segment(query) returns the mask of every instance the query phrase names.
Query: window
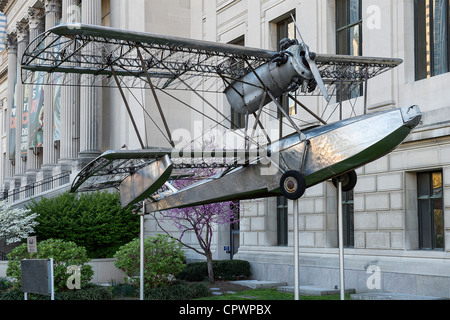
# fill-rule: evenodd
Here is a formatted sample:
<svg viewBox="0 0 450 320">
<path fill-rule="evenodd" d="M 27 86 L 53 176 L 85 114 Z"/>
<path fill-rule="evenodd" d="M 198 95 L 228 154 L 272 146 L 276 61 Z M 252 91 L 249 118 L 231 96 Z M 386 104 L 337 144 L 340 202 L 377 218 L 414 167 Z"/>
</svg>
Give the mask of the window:
<svg viewBox="0 0 450 320">
<path fill-rule="evenodd" d="M 234 255 L 238 252 L 239 247 L 240 243 L 240 221 L 239 223 L 240 215 L 240 205 L 239 203 L 237 207 L 233 207 L 235 211 L 234 216 L 235 214 L 235 222 L 231 224 L 230 225 L 230 259 L 232 260 Z"/>
<path fill-rule="evenodd" d="M 361 0 L 336 0 L 336 54 L 359 56 L 362 56 L 362 9 Z M 342 92 L 342 100 L 347 100 L 351 98 L 355 98 L 362 95 L 362 86 L 351 92 Z M 340 95 L 339 88 L 337 88 L 338 100 Z"/>
<path fill-rule="evenodd" d="M 444 249 L 444 229 L 443 206 L 443 190 L 442 171 L 432 172 L 418 173 L 417 176 L 418 207 L 419 233 L 419 249 Z"/>
<path fill-rule="evenodd" d="M 344 192 L 342 194 L 342 202 L 343 224 L 343 237 L 344 247 L 350 248 L 354 248 L 354 194 L 353 189 L 352 191 Z"/>
<path fill-rule="evenodd" d="M 287 246 L 288 244 L 288 199 L 283 196 L 279 196 L 278 198 L 277 196 L 277 245 L 280 246 Z"/>
<path fill-rule="evenodd" d="M 280 41 L 286 38 L 292 39 L 296 39 L 296 30 L 295 25 L 291 17 L 288 18 L 277 23 L 277 46 L 278 44 L 277 50 L 279 51 L 281 50 L 280 45 Z M 297 107 L 295 101 L 291 100 L 287 95 L 283 95 L 283 96 L 279 98 L 279 102 L 284 109 L 289 115 L 293 115 L 297 114 Z M 281 113 L 278 109 L 277 118 L 280 119 L 281 117 Z"/>
<path fill-rule="evenodd" d="M 449 43 L 448 39 L 449 21 L 449 0 L 415 0 L 414 4 L 415 18 L 415 76 L 416 80 L 420 80 L 448 72 L 449 72 Z"/>
</svg>

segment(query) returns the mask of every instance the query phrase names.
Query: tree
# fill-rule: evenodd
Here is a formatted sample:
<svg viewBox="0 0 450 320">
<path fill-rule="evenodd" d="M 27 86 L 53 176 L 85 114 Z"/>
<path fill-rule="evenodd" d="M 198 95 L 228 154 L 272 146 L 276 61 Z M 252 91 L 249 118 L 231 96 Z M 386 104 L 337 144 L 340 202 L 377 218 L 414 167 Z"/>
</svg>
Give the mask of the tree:
<svg viewBox="0 0 450 320">
<path fill-rule="evenodd" d="M 10 244 L 15 243 L 27 238 L 30 234 L 34 233 L 34 228 L 39 224 L 36 220 L 39 214 L 35 213 L 30 214 L 30 210 L 22 209 L 12 209 L 10 205 L 5 201 L 0 201 L 0 238 L 5 239 L 6 244 Z"/>
<path fill-rule="evenodd" d="M 165 230 L 162 224 L 164 220 L 169 220 L 181 231 L 181 235 L 177 240 L 184 246 L 191 249 L 200 254 L 206 257 L 208 272 L 208 276 L 211 283 L 214 283 L 214 275 L 212 263 L 212 256 L 211 247 L 214 228 L 217 225 L 232 224 L 237 222 L 236 214 L 239 208 L 237 204 L 231 201 L 209 204 L 185 208 L 168 210 L 161 213 L 159 220 L 153 212 L 153 216 L 162 230 L 173 238 L 168 231 Z M 174 186 L 178 189 L 182 189 L 192 184 L 200 179 L 212 176 L 217 173 L 215 169 L 200 169 L 194 171 L 194 175 L 188 179 L 176 181 Z M 200 246 L 200 250 L 186 243 L 183 239 L 188 232 L 193 232 Z"/>
<path fill-rule="evenodd" d="M 54 198 L 43 198 L 38 201 L 34 200 L 28 207 L 31 211 L 39 214 L 37 220 L 39 224 L 36 228 L 36 233 L 40 240 L 53 239 L 61 239 L 74 242 L 80 246 L 85 247 L 90 258 L 111 258 L 119 247 L 129 242 L 139 234 L 139 216 L 133 214 L 131 208 L 125 210 L 121 208 L 119 193 L 101 192 L 78 194 L 66 192 Z"/>
</svg>

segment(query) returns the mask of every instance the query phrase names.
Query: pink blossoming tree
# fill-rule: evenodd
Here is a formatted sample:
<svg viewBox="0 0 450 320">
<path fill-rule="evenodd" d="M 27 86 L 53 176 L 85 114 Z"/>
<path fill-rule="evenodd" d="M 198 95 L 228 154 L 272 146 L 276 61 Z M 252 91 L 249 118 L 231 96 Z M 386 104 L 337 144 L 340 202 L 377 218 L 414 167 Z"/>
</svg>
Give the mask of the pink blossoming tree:
<svg viewBox="0 0 450 320">
<path fill-rule="evenodd" d="M 179 237 L 174 239 L 179 241 L 182 245 L 193 250 L 198 253 L 206 257 L 207 263 L 208 275 L 210 283 L 214 283 L 214 275 L 212 265 L 212 253 L 211 248 L 214 228 L 219 225 L 232 224 L 237 222 L 237 213 L 239 209 L 237 204 L 231 201 L 209 204 L 192 207 L 168 210 L 160 213 L 161 217 L 159 219 L 155 218 L 160 228 L 166 233 L 173 237 L 169 232 L 164 229 L 163 222 L 168 220 L 174 224 L 181 233 Z M 208 168 L 210 169 L 198 169 L 193 171 L 194 175 L 187 179 L 175 181 L 174 186 L 178 189 L 182 189 L 196 182 L 200 179 L 210 177 L 216 174 L 216 169 Z M 191 232 L 195 234 L 201 250 L 187 243 L 184 240 L 185 235 Z"/>
</svg>

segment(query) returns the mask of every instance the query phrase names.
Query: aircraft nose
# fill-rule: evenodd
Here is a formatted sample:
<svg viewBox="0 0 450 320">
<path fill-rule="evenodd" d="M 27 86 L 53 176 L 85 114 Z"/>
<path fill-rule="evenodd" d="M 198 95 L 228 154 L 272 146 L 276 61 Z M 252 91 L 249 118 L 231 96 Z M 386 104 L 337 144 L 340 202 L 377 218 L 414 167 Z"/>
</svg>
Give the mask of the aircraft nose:
<svg viewBox="0 0 450 320">
<path fill-rule="evenodd" d="M 416 127 L 420 122 L 422 118 L 422 114 L 419 108 L 420 107 L 413 105 L 415 106 L 406 107 L 401 109 L 404 124 L 412 129 Z"/>
</svg>

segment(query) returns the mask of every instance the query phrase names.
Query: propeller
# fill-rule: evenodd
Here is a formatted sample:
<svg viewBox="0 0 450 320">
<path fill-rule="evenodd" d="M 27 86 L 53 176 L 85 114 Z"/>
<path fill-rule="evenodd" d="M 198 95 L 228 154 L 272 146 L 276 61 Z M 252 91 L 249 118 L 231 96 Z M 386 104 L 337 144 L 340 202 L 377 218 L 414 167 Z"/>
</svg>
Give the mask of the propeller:
<svg viewBox="0 0 450 320">
<path fill-rule="evenodd" d="M 305 50 L 305 58 L 309 65 L 311 71 L 317 84 L 319 87 L 321 92 L 325 99 L 329 102 L 331 98 L 329 96 L 319 70 L 316 63 L 316 53 L 310 51 L 303 38 L 297 24 L 295 19 L 291 13 L 291 17 L 293 21 L 298 34 L 302 42 L 302 44 Z"/>
</svg>

